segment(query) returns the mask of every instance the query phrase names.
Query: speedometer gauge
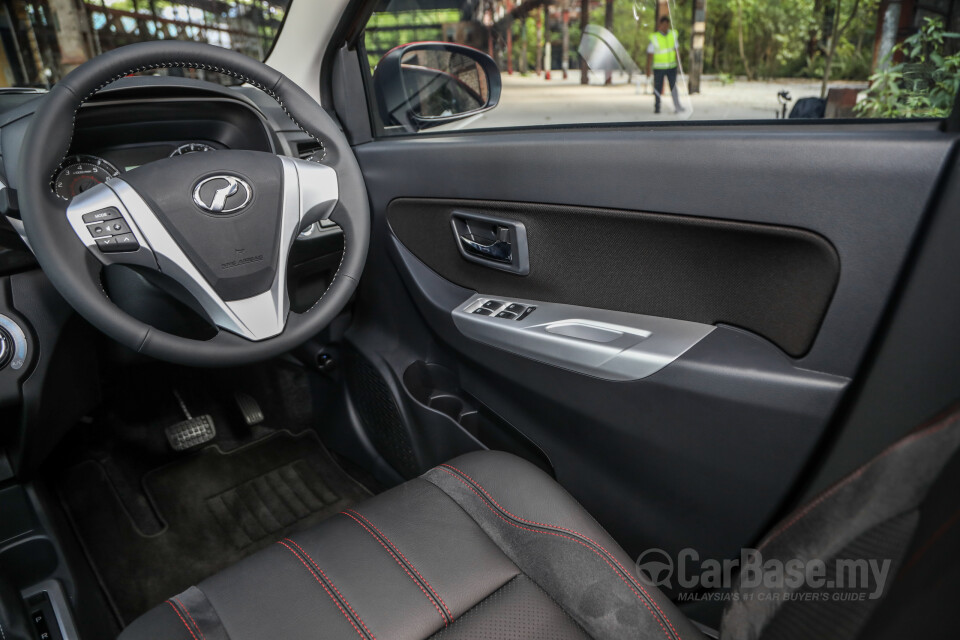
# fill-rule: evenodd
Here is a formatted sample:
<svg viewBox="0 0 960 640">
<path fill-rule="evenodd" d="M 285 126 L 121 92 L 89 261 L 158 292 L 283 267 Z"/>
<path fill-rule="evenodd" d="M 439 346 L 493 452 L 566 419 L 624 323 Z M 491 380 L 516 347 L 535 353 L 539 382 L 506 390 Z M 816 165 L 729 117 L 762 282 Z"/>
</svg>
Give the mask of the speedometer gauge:
<svg viewBox="0 0 960 640">
<path fill-rule="evenodd" d="M 200 152 L 215 151 L 217 148 L 205 143 L 188 143 L 180 146 L 171 153 L 169 157 L 173 157 L 193 153 Z"/>
<path fill-rule="evenodd" d="M 99 157 L 90 155 L 76 155 L 65 159 L 61 170 L 57 175 L 54 182 L 55 191 L 59 197 L 68 200 L 93 187 L 104 182 L 110 177 L 118 176 L 120 172 L 114 165 Z"/>
</svg>

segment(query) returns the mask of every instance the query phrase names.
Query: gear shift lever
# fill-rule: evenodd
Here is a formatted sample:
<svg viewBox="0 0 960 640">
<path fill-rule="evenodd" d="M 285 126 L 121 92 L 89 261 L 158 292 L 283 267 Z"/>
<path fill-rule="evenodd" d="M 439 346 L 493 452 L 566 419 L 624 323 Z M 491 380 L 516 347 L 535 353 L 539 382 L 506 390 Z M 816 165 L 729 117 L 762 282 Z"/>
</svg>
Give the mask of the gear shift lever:
<svg viewBox="0 0 960 640">
<path fill-rule="evenodd" d="M 5 640 L 31 640 L 33 636 L 30 631 L 30 623 L 25 605 L 19 592 L 11 582 L 0 574 L 0 629 Z"/>
</svg>

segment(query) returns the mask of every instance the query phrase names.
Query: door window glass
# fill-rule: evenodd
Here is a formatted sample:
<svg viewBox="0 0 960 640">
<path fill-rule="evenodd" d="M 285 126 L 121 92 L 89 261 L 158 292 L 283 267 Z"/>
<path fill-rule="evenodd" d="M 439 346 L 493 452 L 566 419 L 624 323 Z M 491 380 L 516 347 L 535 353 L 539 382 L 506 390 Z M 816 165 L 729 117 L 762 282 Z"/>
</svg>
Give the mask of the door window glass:
<svg viewBox="0 0 960 640">
<path fill-rule="evenodd" d="M 468 45 L 490 54 L 501 71 L 503 87 L 497 108 L 433 130 L 597 123 L 704 120 L 943 118 L 950 112 L 960 81 L 960 0 L 617 0 L 381 0 L 365 28 L 364 47 L 371 72 L 389 49 L 415 41 L 443 41 Z"/>
</svg>

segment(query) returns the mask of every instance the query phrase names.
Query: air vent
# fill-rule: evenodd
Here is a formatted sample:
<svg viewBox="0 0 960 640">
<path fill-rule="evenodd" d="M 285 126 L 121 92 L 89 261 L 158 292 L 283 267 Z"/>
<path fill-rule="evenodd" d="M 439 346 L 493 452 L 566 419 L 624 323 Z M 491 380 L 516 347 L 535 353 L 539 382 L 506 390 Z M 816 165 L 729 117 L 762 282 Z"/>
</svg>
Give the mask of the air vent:
<svg viewBox="0 0 960 640">
<path fill-rule="evenodd" d="M 314 139 L 310 140 L 296 143 L 298 157 L 305 160 L 309 160 L 319 162 L 325 157 L 325 149 L 322 143 Z"/>
</svg>

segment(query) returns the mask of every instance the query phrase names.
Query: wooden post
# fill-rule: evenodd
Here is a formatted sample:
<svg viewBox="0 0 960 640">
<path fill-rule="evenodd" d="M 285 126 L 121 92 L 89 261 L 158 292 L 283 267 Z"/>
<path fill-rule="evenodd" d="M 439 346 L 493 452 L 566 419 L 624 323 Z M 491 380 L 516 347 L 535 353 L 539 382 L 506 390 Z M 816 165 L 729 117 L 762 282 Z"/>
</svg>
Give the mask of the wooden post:
<svg viewBox="0 0 960 640">
<path fill-rule="evenodd" d="M 570 46 L 569 21 L 570 15 L 570 4 L 571 0 L 563 0 L 562 13 L 562 56 L 561 61 L 562 77 L 565 81 L 568 77 L 569 64 Z"/>
<path fill-rule="evenodd" d="M 606 0 L 605 11 L 605 19 L 604 24 L 606 29 L 612 33 L 613 32 L 614 12 L 614 0 Z M 612 84 L 612 70 L 606 70 L 605 83 L 607 85 Z"/>
<path fill-rule="evenodd" d="M 521 20 L 521 30 L 520 34 L 521 42 L 520 58 L 519 63 L 519 72 L 524 75 L 528 72 L 528 37 L 527 32 L 528 20 L 528 16 L 526 14 Z"/>
<path fill-rule="evenodd" d="M 508 75 L 513 75 L 513 28 L 514 22 L 513 18 L 508 15 L 509 24 L 506 33 L 507 63 L 507 71 Z M 506 5 L 505 7 L 508 14 L 513 11 L 513 4 L 512 0 L 506 0 Z"/>
<path fill-rule="evenodd" d="M 700 84 L 704 61 L 705 30 L 706 10 L 707 0 L 694 0 L 693 7 L 693 23 L 691 49 L 691 55 L 689 75 L 689 94 L 700 93 Z"/>
<path fill-rule="evenodd" d="M 581 0 L 580 9 L 580 24 L 581 38 L 589 23 L 589 0 Z M 580 61 L 580 65 L 581 77 L 580 82 L 583 86 L 589 84 L 589 70 L 585 59 L 581 58 Z"/>
</svg>

